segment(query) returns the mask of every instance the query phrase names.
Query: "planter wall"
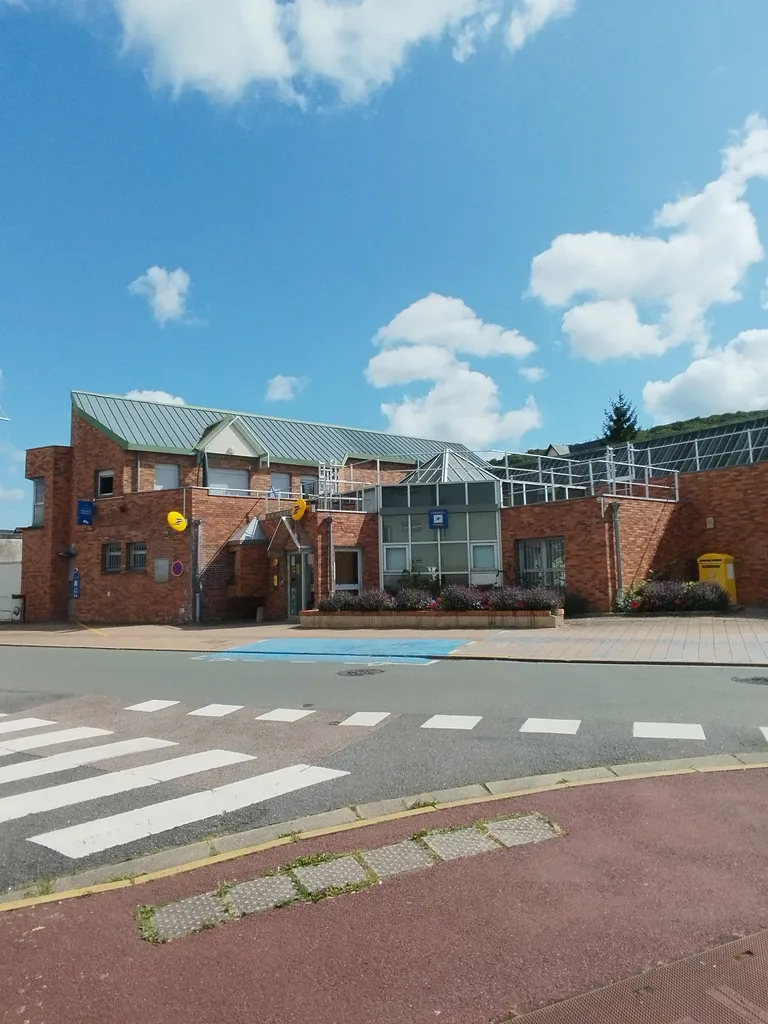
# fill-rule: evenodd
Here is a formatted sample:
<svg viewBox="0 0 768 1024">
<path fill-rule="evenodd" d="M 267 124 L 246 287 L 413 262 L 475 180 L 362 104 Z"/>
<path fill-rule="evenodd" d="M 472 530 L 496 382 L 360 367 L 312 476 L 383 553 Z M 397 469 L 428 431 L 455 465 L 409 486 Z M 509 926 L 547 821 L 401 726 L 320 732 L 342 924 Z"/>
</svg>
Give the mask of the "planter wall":
<svg viewBox="0 0 768 1024">
<path fill-rule="evenodd" d="M 449 612 L 434 611 L 412 612 L 341 612 L 327 613 L 316 611 L 302 612 L 300 616 L 301 627 L 309 629 L 338 630 L 368 629 L 372 630 L 393 629 L 536 629 L 557 628 L 564 624 L 564 611 L 488 611 Z"/>
</svg>

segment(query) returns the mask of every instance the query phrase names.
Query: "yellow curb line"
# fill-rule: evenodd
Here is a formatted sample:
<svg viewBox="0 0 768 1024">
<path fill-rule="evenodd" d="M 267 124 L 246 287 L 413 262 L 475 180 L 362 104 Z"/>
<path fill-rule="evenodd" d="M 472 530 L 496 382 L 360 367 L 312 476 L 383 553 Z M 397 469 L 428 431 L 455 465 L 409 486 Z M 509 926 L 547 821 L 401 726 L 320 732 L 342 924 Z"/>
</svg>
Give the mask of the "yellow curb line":
<svg viewBox="0 0 768 1024">
<path fill-rule="evenodd" d="M 768 769 L 768 762 L 758 764 L 714 766 L 700 769 L 689 767 L 605 778 L 570 781 L 479 797 L 468 798 L 427 807 L 409 809 L 358 821 L 299 833 L 253 846 L 209 857 L 127 879 L 101 883 L 88 887 L 0 904 L 0 914 L 24 908 L 29 908 L 137 886 L 187 873 L 296 843 L 390 822 L 465 806 L 484 804 L 563 790 L 611 783 L 738 770 Z"/>
<path fill-rule="evenodd" d="M 78 621 L 77 620 L 77 625 L 83 629 L 96 633 L 109 639 L 109 634 L 104 631 L 87 625 Z"/>
</svg>

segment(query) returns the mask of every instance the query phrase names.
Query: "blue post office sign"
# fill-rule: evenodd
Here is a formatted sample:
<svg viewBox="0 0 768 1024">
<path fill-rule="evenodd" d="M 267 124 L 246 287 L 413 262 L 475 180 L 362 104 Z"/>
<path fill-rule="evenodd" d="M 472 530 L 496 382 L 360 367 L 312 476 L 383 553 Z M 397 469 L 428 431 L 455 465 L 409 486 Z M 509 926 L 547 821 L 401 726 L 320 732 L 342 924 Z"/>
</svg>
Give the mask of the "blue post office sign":
<svg viewBox="0 0 768 1024">
<path fill-rule="evenodd" d="M 77 525 L 92 526 L 94 515 L 94 502 L 89 500 L 79 500 L 77 503 Z"/>
<path fill-rule="evenodd" d="M 449 515 L 447 510 L 443 509 L 429 510 L 429 525 L 430 529 L 446 529 L 448 526 L 448 521 Z"/>
<path fill-rule="evenodd" d="M 80 598 L 81 582 L 80 570 L 76 568 L 73 573 L 72 580 L 72 598 L 76 600 Z"/>
</svg>

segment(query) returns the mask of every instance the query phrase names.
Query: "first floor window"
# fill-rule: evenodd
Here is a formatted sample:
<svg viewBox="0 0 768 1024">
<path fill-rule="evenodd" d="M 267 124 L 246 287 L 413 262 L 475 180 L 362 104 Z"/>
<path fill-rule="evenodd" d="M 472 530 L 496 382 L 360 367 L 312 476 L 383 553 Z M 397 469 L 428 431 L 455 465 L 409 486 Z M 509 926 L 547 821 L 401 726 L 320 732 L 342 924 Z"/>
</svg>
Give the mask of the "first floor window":
<svg viewBox="0 0 768 1024">
<path fill-rule="evenodd" d="M 249 492 L 250 480 L 248 470 L 239 470 L 215 468 L 210 468 L 208 476 L 209 494 L 221 496 L 247 496 Z"/>
<path fill-rule="evenodd" d="M 114 495 L 114 471 L 110 470 L 100 470 L 97 475 L 97 497 L 104 497 Z"/>
<path fill-rule="evenodd" d="M 106 572 L 119 572 L 122 567 L 122 544 L 114 543 L 103 545 L 102 569 Z"/>
<path fill-rule="evenodd" d="M 179 465 L 172 463 L 156 463 L 154 469 L 154 490 L 170 490 L 179 488 Z"/>
<path fill-rule="evenodd" d="M 406 571 L 408 566 L 407 561 L 407 547 L 385 547 L 385 572 L 402 572 Z"/>
<path fill-rule="evenodd" d="M 131 570 L 138 571 L 146 570 L 147 564 L 147 546 L 146 542 L 135 542 L 129 545 L 129 566 Z"/>
<path fill-rule="evenodd" d="M 472 544 L 472 567 L 473 571 L 488 571 L 496 569 L 496 548 L 495 544 Z"/>
<path fill-rule="evenodd" d="M 270 495 L 275 497 L 282 498 L 289 497 L 291 490 L 291 478 L 290 473 L 274 472 L 271 475 L 271 480 Z"/>
<path fill-rule="evenodd" d="M 33 480 L 33 515 L 32 526 L 39 526 L 43 525 L 44 519 L 45 491 L 45 478 L 37 478 Z"/>
<path fill-rule="evenodd" d="M 565 544 L 564 539 L 555 537 L 518 541 L 518 567 L 520 582 L 524 587 L 545 586 L 564 589 L 566 584 Z"/>
</svg>

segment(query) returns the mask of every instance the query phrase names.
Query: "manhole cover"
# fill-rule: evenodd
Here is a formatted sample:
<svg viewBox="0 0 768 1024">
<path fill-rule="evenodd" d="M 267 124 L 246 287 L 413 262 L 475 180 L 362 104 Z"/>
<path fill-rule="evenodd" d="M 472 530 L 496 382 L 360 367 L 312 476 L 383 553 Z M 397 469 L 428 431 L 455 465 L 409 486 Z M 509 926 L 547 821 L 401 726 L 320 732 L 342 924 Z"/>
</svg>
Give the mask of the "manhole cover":
<svg viewBox="0 0 768 1024">
<path fill-rule="evenodd" d="M 344 670 L 337 673 L 341 676 L 354 677 L 369 676 L 379 674 L 383 674 L 384 670 L 373 668 L 358 668 L 354 669 Z"/>
<path fill-rule="evenodd" d="M 768 685 L 768 677 L 764 676 L 756 676 L 754 677 L 732 677 L 732 682 L 758 685 Z"/>
</svg>

